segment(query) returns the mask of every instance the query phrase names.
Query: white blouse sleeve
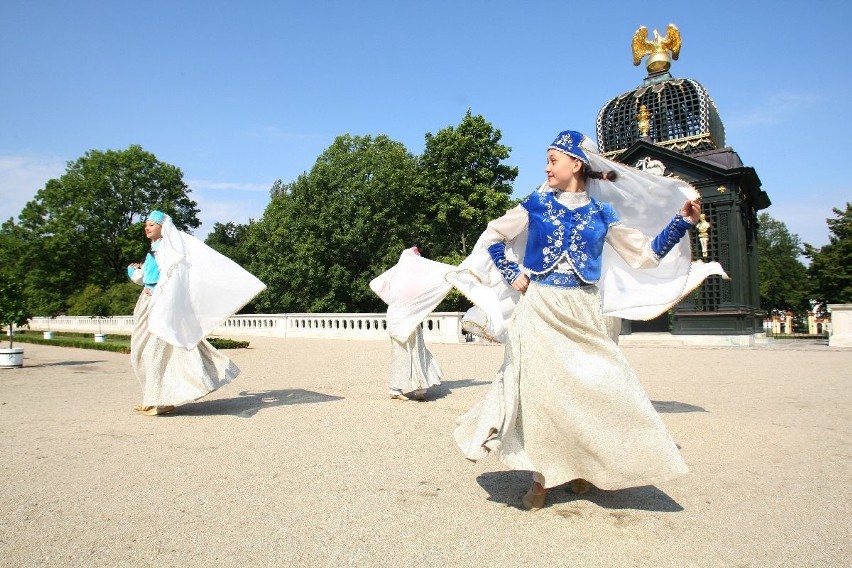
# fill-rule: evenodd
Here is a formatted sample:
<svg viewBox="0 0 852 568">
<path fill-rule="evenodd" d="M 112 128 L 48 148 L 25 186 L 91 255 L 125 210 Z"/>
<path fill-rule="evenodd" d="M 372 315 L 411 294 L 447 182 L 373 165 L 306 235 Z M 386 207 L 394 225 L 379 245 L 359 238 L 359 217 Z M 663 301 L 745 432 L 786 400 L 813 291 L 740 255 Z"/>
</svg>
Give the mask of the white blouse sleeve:
<svg viewBox="0 0 852 568">
<path fill-rule="evenodd" d="M 613 247 L 624 260 L 634 269 L 651 268 L 659 266 L 660 260 L 651 248 L 651 239 L 639 230 L 627 227 L 620 224 L 610 225 L 606 238 L 606 242 Z"/>
<path fill-rule="evenodd" d="M 511 240 L 527 229 L 529 220 L 527 209 L 519 205 L 508 211 L 502 216 L 489 222 L 485 231 L 482 236 L 481 242 L 486 248 L 494 243 Z"/>
</svg>

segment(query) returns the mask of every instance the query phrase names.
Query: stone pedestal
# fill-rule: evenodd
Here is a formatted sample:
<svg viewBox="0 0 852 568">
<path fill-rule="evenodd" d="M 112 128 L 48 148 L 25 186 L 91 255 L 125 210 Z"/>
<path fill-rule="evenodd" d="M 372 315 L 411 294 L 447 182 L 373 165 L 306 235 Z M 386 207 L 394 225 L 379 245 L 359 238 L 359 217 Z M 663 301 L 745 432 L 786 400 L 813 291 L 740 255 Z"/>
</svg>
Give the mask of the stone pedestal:
<svg viewBox="0 0 852 568">
<path fill-rule="evenodd" d="M 852 347 L 852 304 L 829 304 L 827 307 L 831 317 L 831 332 L 829 336 L 829 347 Z"/>
</svg>

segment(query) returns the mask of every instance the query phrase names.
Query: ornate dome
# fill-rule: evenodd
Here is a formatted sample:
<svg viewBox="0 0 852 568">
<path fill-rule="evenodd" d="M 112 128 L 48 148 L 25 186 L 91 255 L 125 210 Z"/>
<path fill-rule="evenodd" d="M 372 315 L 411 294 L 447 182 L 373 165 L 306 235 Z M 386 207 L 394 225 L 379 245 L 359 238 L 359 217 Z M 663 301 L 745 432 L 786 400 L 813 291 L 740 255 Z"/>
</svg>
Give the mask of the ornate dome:
<svg viewBox="0 0 852 568">
<path fill-rule="evenodd" d="M 667 71 L 649 76 L 641 87 L 615 97 L 602 107 L 597 116 L 596 131 L 599 149 L 603 155 L 610 156 L 626 149 L 641 138 L 669 149 L 689 154 L 725 147 L 724 128 L 715 105 L 704 87 L 696 81 L 688 79 L 673 79 Z"/>
</svg>

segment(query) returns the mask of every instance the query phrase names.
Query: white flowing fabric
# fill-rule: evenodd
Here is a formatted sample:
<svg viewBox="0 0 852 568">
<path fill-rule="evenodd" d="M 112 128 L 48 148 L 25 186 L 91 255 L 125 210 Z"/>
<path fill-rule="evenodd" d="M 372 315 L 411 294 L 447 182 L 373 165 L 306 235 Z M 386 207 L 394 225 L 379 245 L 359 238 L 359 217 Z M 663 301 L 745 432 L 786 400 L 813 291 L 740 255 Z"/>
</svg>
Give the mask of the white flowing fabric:
<svg viewBox="0 0 852 568">
<path fill-rule="evenodd" d="M 606 315 L 636 320 L 651 320 L 666 311 L 713 274 L 728 278 L 720 264 L 716 262 L 691 261 L 691 246 L 689 238 L 684 238 L 652 269 L 633 269 L 607 243 L 603 252 L 601 280 L 598 285 L 601 292 L 603 313 Z M 652 237 L 658 234 L 681 208 L 685 200 L 701 197 L 695 188 L 680 179 L 654 175 L 604 158 L 596 154 L 596 149 L 590 147 L 587 154 L 594 170 L 601 171 L 614 170 L 619 178 L 614 182 L 599 180 L 589 180 L 586 185 L 587 193 L 596 200 L 612 204 L 623 224 Z"/>
<path fill-rule="evenodd" d="M 498 341 L 504 341 L 509 319 L 520 296 L 502 277 L 487 252 L 488 241 L 482 235 L 472 252 L 458 267 L 422 258 L 407 250 L 403 252 L 398 263 L 373 281 L 370 287 L 388 303 L 387 320 L 390 334 L 403 342 L 454 286 L 475 305 L 464 317 L 463 326 L 467 331 Z M 604 247 L 601 278 L 598 284 L 604 315 L 636 320 L 653 319 L 673 306 L 711 275 L 729 278 L 718 262 L 691 261 L 690 238 L 684 238 L 653 268 L 632 268 L 608 243 Z M 681 208 L 686 199 L 695 199 L 700 195 L 691 185 L 679 179 L 654 175 L 599 156 L 593 144 L 586 138 L 583 145 L 594 169 L 600 171 L 614 170 L 618 175 L 617 181 L 589 180 L 585 188 L 591 197 L 613 205 L 623 224 L 652 237 L 658 234 Z M 506 245 L 506 257 L 522 264 L 527 235 L 525 231 Z"/>
<path fill-rule="evenodd" d="M 388 314 L 387 321 L 389 334 L 398 341 L 405 342 L 425 318 L 443 299 L 451 289 L 452 285 L 444 279 L 447 273 L 458 268 L 423 258 L 411 248 L 403 250 L 396 265 L 372 280 L 368 285 L 388 306 Z"/>
<path fill-rule="evenodd" d="M 170 217 L 166 216 L 162 226 L 162 241 L 155 255 L 160 271 L 160 279 L 152 294 L 149 323 L 149 331 L 176 347 L 191 349 L 229 317 L 235 313 L 266 287 L 260 280 L 233 261 L 208 246 L 193 236 L 176 229 Z"/>
</svg>

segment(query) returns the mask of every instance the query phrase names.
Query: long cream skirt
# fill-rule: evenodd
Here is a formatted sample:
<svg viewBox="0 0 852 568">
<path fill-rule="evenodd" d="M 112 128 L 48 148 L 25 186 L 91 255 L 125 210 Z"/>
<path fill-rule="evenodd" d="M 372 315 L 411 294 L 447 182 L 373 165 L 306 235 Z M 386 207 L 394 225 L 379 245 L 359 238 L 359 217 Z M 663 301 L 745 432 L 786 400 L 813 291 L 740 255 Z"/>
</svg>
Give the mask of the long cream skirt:
<svg viewBox="0 0 852 568">
<path fill-rule="evenodd" d="M 554 487 L 581 477 L 604 489 L 615 489 L 659 483 L 689 471 L 680 453 L 624 355 L 608 334 L 597 287 L 557 288 L 531 284 L 516 308 L 510 326 L 503 364 L 483 401 L 460 418 L 454 434 L 457 443 L 468 459 L 477 460 L 494 451 L 502 462 L 512 469 L 530 470 L 543 475 L 545 487 Z"/>
<path fill-rule="evenodd" d="M 202 340 L 193 349 L 185 349 L 171 345 L 148 331 L 150 296 L 142 292 L 134 309 L 134 326 L 131 337 L 131 365 L 143 391 L 143 405 L 160 406 L 174 405 L 200 398 L 230 382 L 240 373 L 239 369 L 233 362 L 210 345 L 206 340 Z"/>
<path fill-rule="evenodd" d="M 421 326 L 417 326 L 415 330 L 404 343 L 392 338 L 390 378 L 388 387 L 406 392 L 423 389 L 439 384 L 443 374 L 436 360 L 426 346 Z"/>
</svg>

